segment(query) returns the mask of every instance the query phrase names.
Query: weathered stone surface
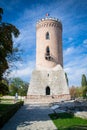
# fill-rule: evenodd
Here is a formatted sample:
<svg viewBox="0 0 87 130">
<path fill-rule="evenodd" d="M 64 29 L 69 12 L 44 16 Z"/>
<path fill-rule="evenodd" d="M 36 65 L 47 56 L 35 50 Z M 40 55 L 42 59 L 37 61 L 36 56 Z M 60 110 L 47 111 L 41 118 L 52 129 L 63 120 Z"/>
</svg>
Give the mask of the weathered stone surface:
<svg viewBox="0 0 87 130">
<path fill-rule="evenodd" d="M 87 111 L 81 111 L 83 112 L 79 111 L 73 114 L 77 117 L 79 117 L 85 119 L 87 119 Z"/>
<path fill-rule="evenodd" d="M 28 98 L 29 97 L 33 99 L 36 99 L 34 98 L 47 102 L 44 100 L 48 100 L 49 102 L 53 102 L 53 100 L 58 101 L 58 99 L 63 100 L 68 100 L 70 98 L 69 94 L 69 90 L 66 82 L 65 75 L 65 74 L 61 66 L 59 65 L 57 66 L 55 66 L 57 67 L 52 69 L 46 70 L 48 69 L 44 70 L 46 69 L 40 70 L 38 69 L 33 71 L 30 84 L 28 92 L 27 96 L 28 94 Z M 46 95 L 46 91 L 47 85 L 50 89 L 50 94 L 48 95 Z"/>
</svg>

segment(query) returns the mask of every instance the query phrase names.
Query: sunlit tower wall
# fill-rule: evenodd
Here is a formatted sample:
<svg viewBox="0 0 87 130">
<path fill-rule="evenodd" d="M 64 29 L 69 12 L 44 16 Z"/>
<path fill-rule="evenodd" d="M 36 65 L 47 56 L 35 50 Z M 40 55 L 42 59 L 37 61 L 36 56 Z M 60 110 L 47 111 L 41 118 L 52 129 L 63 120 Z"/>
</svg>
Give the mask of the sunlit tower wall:
<svg viewBox="0 0 87 130">
<path fill-rule="evenodd" d="M 57 19 L 49 18 L 45 18 L 47 19 L 43 19 L 39 21 L 36 25 L 36 68 L 51 68 L 55 67 L 57 64 L 61 64 L 59 65 L 63 66 L 63 60 L 62 45 L 62 26 L 61 22 Z"/>
<path fill-rule="evenodd" d="M 36 66 L 35 70 L 33 70 L 30 82 L 29 89 L 28 88 L 27 98 L 28 98 L 30 103 L 34 102 L 39 103 L 44 103 L 42 102 L 48 103 L 57 102 L 63 100 L 69 100 L 70 98 L 69 89 L 66 81 L 64 69 L 63 71 L 63 60 L 62 43 L 62 24 L 58 19 L 52 18 L 47 17 L 47 18 L 39 20 L 36 25 Z"/>
</svg>

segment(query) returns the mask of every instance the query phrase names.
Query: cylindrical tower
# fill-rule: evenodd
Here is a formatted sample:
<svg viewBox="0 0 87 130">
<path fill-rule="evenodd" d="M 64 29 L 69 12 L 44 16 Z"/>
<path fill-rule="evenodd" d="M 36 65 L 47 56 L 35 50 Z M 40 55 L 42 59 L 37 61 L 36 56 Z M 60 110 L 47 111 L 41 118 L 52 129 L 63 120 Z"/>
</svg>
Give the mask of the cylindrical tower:
<svg viewBox="0 0 87 130">
<path fill-rule="evenodd" d="M 53 18 L 44 18 L 46 19 L 41 19 L 38 23 L 37 21 L 36 28 L 36 68 L 40 67 L 39 68 L 45 67 L 43 68 L 52 68 L 59 64 L 62 66 L 63 66 L 63 62 L 62 47 L 62 26 L 61 22 L 57 19 Z"/>
<path fill-rule="evenodd" d="M 69 100 L 70 98 L 69 91 L 66 80 L 65 75 L 65 73 L 62 67 L 63 66 L 63 62 L 62 45 L 62 25 L 60 21 L 58 19 L 52 18 L 46 17 L 48 18 L 42 19 L 36 24 L 36 68 L 37 69 L 33 70 L 31 79 L 28 91 L 27 97 L 28 97 L 30 102 L 44 102 L 46 103 L 57 102 L 61 100 Z"/>
</svg>

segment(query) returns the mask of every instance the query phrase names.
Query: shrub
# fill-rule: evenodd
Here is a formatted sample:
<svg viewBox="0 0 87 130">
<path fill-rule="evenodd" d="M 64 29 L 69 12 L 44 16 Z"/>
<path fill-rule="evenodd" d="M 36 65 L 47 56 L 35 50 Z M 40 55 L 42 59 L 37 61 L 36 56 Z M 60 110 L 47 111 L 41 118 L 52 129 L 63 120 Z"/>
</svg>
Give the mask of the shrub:
<svg viewBox="0 0 87 130">
<path fill-rule="evenodd" d="M 21 106 L 23 106 L 23 103 L 25 102 L 21 101 L 19 102 L 18 102 L 12 105 L 9 110 L 5 112 L 1 115 L 0 116 L 0 128 L 12 117 Z"/>
</svg>

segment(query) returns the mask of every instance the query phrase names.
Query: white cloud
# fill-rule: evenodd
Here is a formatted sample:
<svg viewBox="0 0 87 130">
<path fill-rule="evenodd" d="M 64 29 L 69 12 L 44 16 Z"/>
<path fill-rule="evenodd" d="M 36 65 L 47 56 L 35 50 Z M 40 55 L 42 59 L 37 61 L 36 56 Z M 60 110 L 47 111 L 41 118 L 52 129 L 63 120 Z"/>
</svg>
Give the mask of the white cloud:
<svg viewBox="0 0 87 130">
<path fill-rule="evenodd" d="M 81 84 L 81 80 L 82 74 L 83 74 L 87 75 L 87 57 L 84 57 L 84 55 L 80 55 L 80 56 L 74 58 L 74 60 L 70 59 L 72 60 L 70 61 L 69 62 L 65 64 L 65 68 L 64 69 L 67 74 L 68 74 L 69 84 L 70 86 L 74 85 L 77 86 L 75 85 L 80 86 Z"/>
<path fill-rule="evenodd" d="M 10 77 L 14 78 L 15 77 L 19 77 L 23 79 L 29 78 L 27 79 L 29 79 L 33 70 L 35 67 L 35 61 L 30 61 L 26 63 L 21 64 L 19 63 L 18 62 L 19 69 L 15 70 L 12 71 L 9 76 Z"/>
<path fill-rule="evenodd" d="M 68 39 L 69 42 L 73 41 L 73 39 L 74 38 L 70 37 Z"/>
<path fill-rule="evenodd" d="M 86 38 L 83 42 L 83 44 L 86 44 L 87 46 L 87 40 Z"/>
<path fill-rule="evenodd" d="M 70 47 L 65 50 L 64 51 L 64 56 L 70 55 L 70 54 L 74 53 L 75 49 L 74 47 Z"/>
</svg>

